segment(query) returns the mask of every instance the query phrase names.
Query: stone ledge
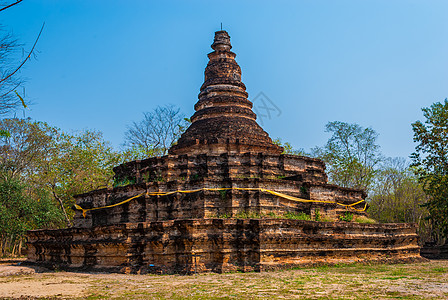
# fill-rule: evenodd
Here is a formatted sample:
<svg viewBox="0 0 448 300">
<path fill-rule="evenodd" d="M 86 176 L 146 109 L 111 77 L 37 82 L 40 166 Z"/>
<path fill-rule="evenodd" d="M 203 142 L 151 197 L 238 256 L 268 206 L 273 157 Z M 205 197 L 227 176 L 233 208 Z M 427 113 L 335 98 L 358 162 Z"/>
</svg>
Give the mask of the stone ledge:
<svg viewBox="0 0 448 300">
<path fill-rule="evenodd" d="M 415 224 L 362 224 L 335 222 L 322 222 L 276 219 L 191 219 L 138 223 L 132 223 L 110 226 L 99 226 L 89 229 L 73 228 L 69 229 L 29 231 L 29 262 L 60 267 L 129 272 L 178 273 L 188 273 L 195 269 L 199 272 L 258 271 L 272 269 L 281 269 L 318 263 L 342 263 L 359 262 L 420 260 L 418 241 Z M 328 228 L 339 234 L 333 236 L 328 234 L 322 235 L 321 231 L 328 232 Z"/>
</svg>

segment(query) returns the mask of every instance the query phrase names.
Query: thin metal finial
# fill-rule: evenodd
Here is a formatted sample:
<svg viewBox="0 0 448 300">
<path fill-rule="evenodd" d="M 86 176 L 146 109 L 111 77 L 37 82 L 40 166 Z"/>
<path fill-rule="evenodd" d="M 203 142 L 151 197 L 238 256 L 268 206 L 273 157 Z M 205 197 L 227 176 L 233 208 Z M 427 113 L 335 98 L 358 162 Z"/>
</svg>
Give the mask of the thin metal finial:
<svg viewBox="0 0 448 300">
<path fill-rule="evenodd" d="M 221 32 L 222 30 L 222 21 L 221 23 Z"/>
</svg>

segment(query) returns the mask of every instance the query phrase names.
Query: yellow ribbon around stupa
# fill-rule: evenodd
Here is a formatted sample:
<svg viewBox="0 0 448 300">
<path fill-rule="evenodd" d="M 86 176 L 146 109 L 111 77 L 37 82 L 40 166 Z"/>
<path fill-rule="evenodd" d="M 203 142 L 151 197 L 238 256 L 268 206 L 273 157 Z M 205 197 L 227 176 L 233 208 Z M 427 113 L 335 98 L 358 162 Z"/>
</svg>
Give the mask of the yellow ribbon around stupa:
<svg viewBox="0 0 448 300">
<path fill-rule="evenodd" d="M 356 209 L 354 206 L 363 202 L 366 200 L 361 200 L 351 204 L 345 204 L 334 201 L 316 200 L 299 198 L 278 192 L 262 188 L 238 188 L 234 187 L 232 188 L 202 188 L 191 190 L 180 190 L 165 192 L 144 192 L 132 197 L 118 203 L 113 204 L 105 206 L 86 209 L 76 204 L 75 203 L 75 208 L 82 211 L 84 217 L 86 216 L 86 212 L 94 210 L 109 208 L 117 206 L 122 205 L 144 195 L 151 196 L 166 196 L 178 193 L 194 193 L 202 191 L 217 191 L 234 190 L 257 191 L 265 192 L 286 199 L 293 201 L 299 202 L 318 203 L 322 203 L 335 204 L 361 212 L 366 210 L 367 206 L 366 202 L 363 209 Z"/>
</svg>

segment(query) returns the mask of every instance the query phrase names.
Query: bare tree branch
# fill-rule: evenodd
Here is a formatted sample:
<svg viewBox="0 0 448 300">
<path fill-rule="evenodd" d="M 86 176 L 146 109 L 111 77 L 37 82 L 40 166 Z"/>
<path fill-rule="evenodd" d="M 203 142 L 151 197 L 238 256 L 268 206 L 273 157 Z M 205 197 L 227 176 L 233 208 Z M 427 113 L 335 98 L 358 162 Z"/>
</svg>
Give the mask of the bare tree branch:
<svg viewBox="0 0 448 300">
<path fill-rule="evenodd" d="M 0 8 L 0 12 L 9 8 L 18 4 L 24 0 L 17 0 L 16 2 L 8 5 L 2 8 Z"/>
<path fill-rule="evenodd" d="M 133 122 L 132 124 L 127 130 L 125 134 L 125 146 L 138 152 L 138 158 L 141 159 L 154 156 L 166 155 L 168 150 L 177 140 L 186 128 L 187 122 L 184 117 L 180 112 L 180 109 L 170 105 L 162 106 L 158 106 L 153 112 L 145 112 L 143 120 L 139 122 Z"/>
<path fill-rule="evenodd" d="M 0 83 L 6 80 L 12 76 L 17 72 L 20 70 L 20 69 L 26 62 L 31 56 L 38 41 L 44 28 L 45 24 L 45 22 L 44 22 L 38 35 L 33 45 L 33 46 L 27 56 L 22 62 L 14 71 L 4 78 L 0 80 Z"/>
</svg>

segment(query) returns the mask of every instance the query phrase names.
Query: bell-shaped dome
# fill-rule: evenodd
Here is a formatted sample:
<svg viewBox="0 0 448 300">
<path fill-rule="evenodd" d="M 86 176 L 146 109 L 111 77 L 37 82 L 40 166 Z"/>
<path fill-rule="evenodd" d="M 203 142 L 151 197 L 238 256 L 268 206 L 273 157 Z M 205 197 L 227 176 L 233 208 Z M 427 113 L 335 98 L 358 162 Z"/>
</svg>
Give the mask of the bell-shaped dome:
<svg viewBox="0 0 448 300">
<path fill-rule="evenodd" d="M 248 95 L 246 88 L 241 79 L 241 69 L 235 60 L 236 54 L 230 51 L 232 47 L 230 41 L 230 37 L 226 31 L 217 31 L 212 46 L 213 52 L 208 54 L 209 62 L 205 70 L 205 78 L 198 97 L 199 101 L 195 105 L 195 113 L 191 118 L 192 123 L 176 144 L 169 150 L 170 154 L 205 153 L 231 153 L 260 152 L 272 154 L 280 154 L 284 149 L 274 144 L 269 136 L 256 122 L 256 115 L 252 110 L 252 103 L 247 99 Z"/>
</svg>

